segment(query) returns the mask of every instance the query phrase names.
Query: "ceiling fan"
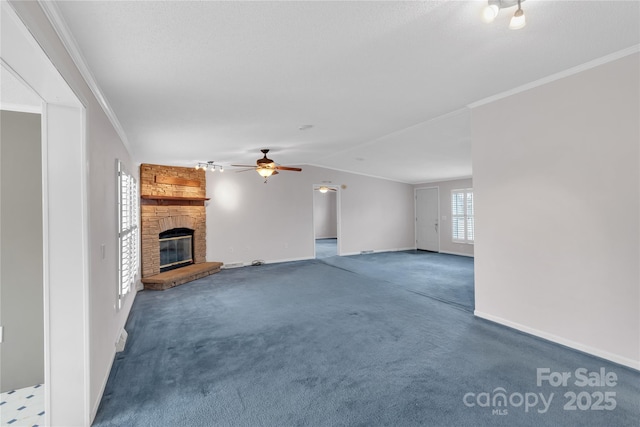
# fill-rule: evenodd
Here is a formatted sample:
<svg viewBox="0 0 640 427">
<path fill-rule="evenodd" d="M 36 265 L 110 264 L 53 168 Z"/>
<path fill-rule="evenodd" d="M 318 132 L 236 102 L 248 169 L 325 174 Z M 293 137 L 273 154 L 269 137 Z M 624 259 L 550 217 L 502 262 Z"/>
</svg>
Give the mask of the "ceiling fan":
<svg viewBox="0 0 640 427">
<path fill-rule="evenodd" d="M 267 182 L 267 178 L 271 176 L 280 173 L 277 171 L 292 171 L 299 172 L 303 170 L 301 168 L 282 166 L 277 164 L 271 159 L 267 158 L 267 154 L 269 151 L 269 149 L 262 149 L 263 157 L 256 161 L 256 166 L 248 165 L 238 165 L 232 164 L 231 166 L 235 167 L 239 167 L 252 168 L 247 170 L 255 169 L 257 173 L 261 176 L 265 178 L 265 183 Z M 242 170 L 237 172 L 243 172 Z"/>
</svg>

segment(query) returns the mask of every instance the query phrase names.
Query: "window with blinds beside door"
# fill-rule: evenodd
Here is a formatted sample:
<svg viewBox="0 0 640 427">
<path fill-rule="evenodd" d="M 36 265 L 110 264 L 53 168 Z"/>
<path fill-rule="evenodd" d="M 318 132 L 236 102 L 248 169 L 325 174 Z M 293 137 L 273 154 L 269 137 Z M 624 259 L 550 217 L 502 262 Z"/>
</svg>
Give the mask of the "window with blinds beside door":
<svg viewBox="0 0 640 427">
<path fill-rule="evenodd" d="M 457 189 L 452 191 L 451 200 L 452 241 L 456 243 L 463 243 L 474 244 L 474 214 L 473 189 Z"/>
<path fill-rule="evenodd" d="M 119 222 L 118 239 L 118 254 L 119 258 L 118 275 L 118 308 L 122 307 L 123 299 L 131 290 L 138 270 L 139 262 L 139 249 L 138 206 L 139 202 L 136 179 L 125 171 L 121 162 L 117 160 Z"/>
</svg>

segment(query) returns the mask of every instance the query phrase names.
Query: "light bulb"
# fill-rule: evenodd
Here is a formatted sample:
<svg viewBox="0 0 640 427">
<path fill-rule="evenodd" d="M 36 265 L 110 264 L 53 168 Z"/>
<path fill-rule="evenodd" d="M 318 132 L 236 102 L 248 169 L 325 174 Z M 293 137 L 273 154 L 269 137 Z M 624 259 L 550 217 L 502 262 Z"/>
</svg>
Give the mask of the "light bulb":
<svg viewBox="0 0 640 427">
<path fill-rule="evenodd" d="M 526 23 L 525 15 L 524 14 L 523 9 L 519 8 L 511 19 L 509 26 L 510 29 L 515 30 L 525 27 Z"/>
<path fill-rule="evenodd" d="M 483 10 L 482 14 L 482 18 L 484 22 L 489 23 L 493 22 L 497 16 L 499 11 L 499 7 L 495 4 L 491 4 L 486 6 Z"/>
<path fill-rule="evenodd" d="M 319 192 L 323 193 L 327 193 L 328 192 L 328 188 L 323 186 L 324 187 L 320 187 L 319 190 Z"/>
<path fill-rule="evenodd" d="M 221 165 L 219 168 L 220 173 L 223 173 L 224 171 L 223 167 Z"/>
</svg>

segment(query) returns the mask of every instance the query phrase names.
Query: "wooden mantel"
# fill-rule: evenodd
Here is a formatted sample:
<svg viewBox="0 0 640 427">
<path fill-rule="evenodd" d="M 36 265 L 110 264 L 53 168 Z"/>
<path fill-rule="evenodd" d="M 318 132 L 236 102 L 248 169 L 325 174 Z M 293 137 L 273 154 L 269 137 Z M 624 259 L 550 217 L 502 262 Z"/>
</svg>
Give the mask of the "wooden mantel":
<svg viewBox="0 0 640 427">
<path fill-rule="evenodd" d="M 141 195 L 141 205 L 166 206 L 205 206 L 205 202 L 211 199 L 205 197 L 191 196 L 179 196 L 157 195 Z"/>
<path fill-rule="evenodd" d="M 178 196 L 156 195 L 140 195 L 141 199 L 154 200 L 166 200 L 189 201 L 207 201 L 211 199 L 204 197 L 182 196 Z"/>
</svg>

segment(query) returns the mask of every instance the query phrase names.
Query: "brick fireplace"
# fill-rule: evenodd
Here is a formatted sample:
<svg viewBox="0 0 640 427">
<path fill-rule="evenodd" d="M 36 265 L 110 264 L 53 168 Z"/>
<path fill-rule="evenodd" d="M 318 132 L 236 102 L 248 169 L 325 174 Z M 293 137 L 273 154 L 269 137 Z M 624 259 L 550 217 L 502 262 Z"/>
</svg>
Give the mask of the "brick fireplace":
<svg viewBox="0 0 640 427">
<path fill-rule="evenodd" d="M 142 280 L 146 289 L 166 289 L 217 272 L 222 263 L 206 263 L 206 180 L 205 171 L 192 168 L 143 164 L 140 167 L 141 216 Z M 175 229 L 187 229 L 193 231 L 193 265 L 161 273 L 159 234 Z"/>
</svg>

